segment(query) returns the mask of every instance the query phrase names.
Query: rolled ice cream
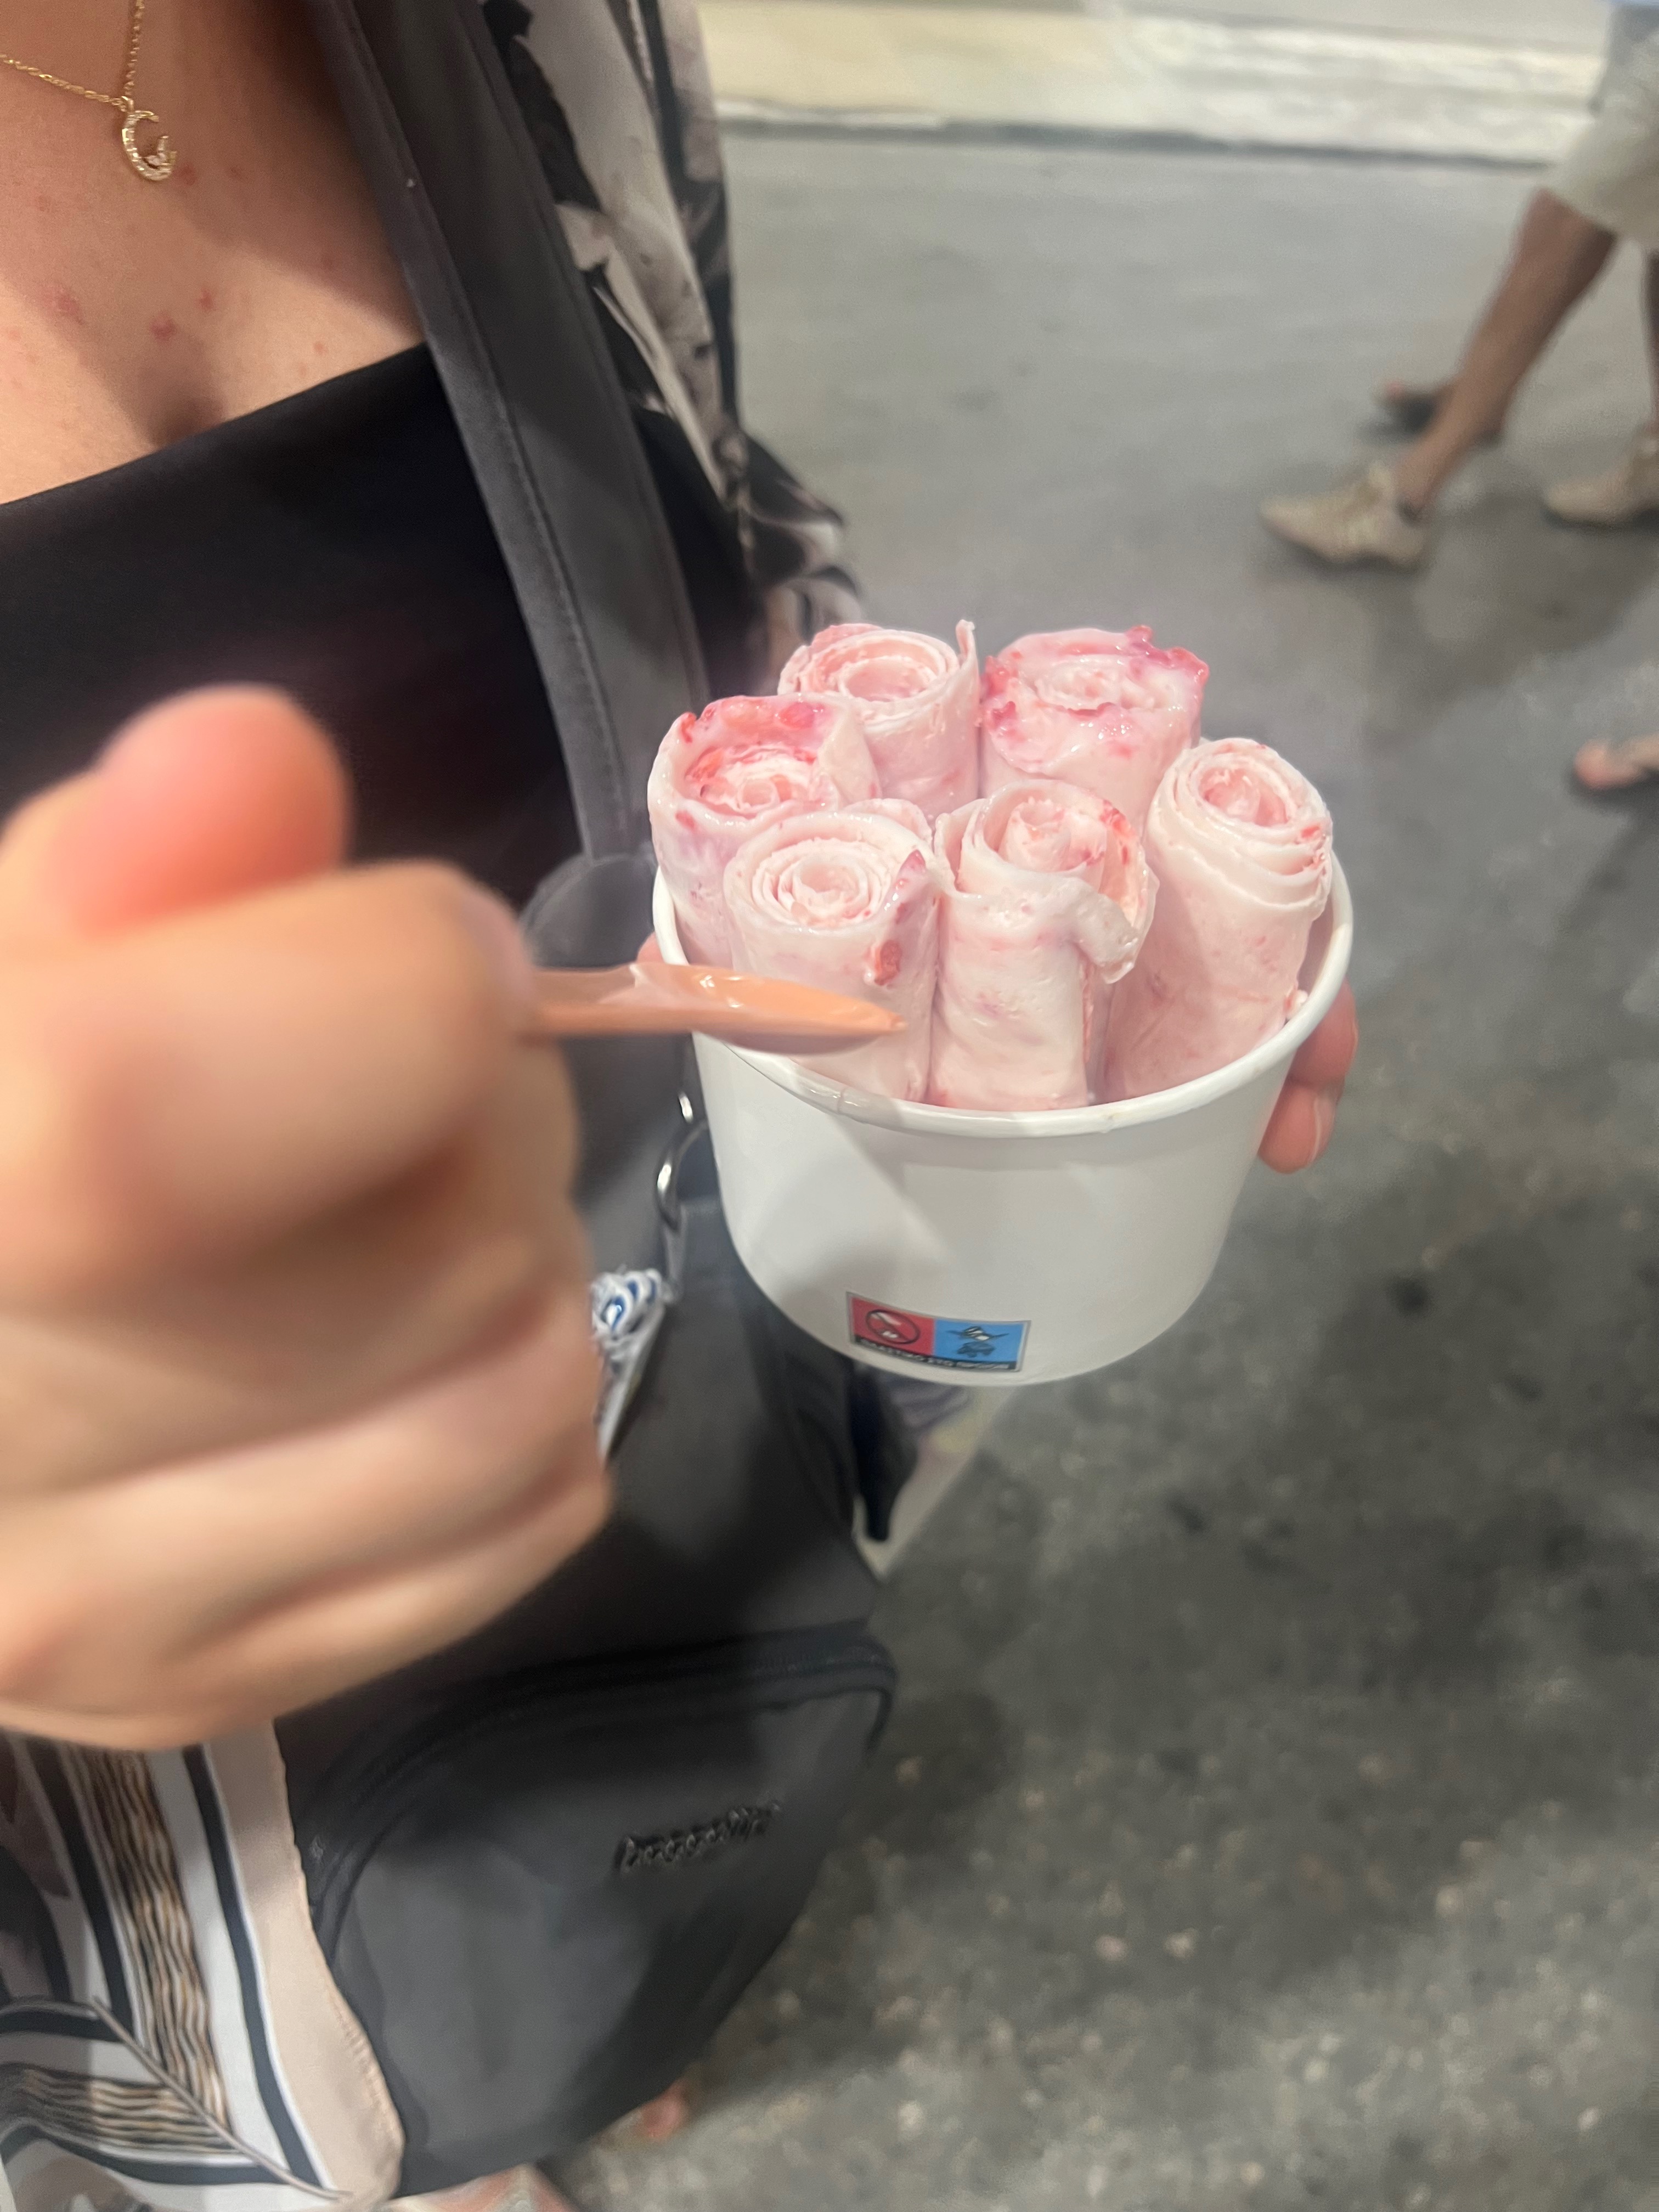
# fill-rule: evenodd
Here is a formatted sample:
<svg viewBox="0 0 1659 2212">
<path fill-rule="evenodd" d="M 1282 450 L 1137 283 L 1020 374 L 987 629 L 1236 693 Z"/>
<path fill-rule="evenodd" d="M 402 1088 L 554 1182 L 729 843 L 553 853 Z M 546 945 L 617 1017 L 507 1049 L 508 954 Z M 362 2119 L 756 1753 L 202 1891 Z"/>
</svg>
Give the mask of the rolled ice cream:
<svg viewBox="0 0 1659 2212">
<path fill-rule="evenodd" d="M 827 696 L 846 701 L 859 715 L 884 796 L 910 801 L 932 819 L 978 796 L 980 679 L 973 625 L 959 623 L 955 647 L 929 635 L 857 623 L 830 627 L 793 655 L 780 677 L 780 694 Z"/>
<path fill-rule="evenodd" d="M 813 1063 L 844 1084 L 913 1103 L 927 1096 L 944 872 L 933 854 L 926 817 L 905 803 L 878 802 L 831 813 L 793 814 L 748 837 L 727 868 L 724 887 L 738 963 L 751 971 L 861 998 L 896 1011 L 908 1025 L 902 1033 Z"/>
<path fill-rule="evenodd" d="M 673 898 L 684 951 L 692 962 L 730 966 L 732 941 L 723 890 L 726 869 L 748 836 L 794 812 L 827 810 L 877 796 L 878 779 L 856 716 L 848 705 L 828 700 L 737 697 L 717 701 L 698 716 L 684 715 L 664 738 L 647 783 L 647 805 L 657 858 Z"/>
<path fill-rule="evenodd" d="M 1266 744 L 1237 738 L 1200 745 L 1179 757 L 1158 788 L 1146 823 L 1146 853 L 1159 884 L 1155 916 L 1140 957 L 1115 997 L 1108 1044 L 1108 1097 L 1121 1100 L 1170 1088 L 1224 1066 L 1278 1032 L 1301 1001 L 1301 975 L 1312 929 L 1329 902 L 1334 872 L 1332 819 L 1317 791 L 1301 773 Z"/>
<path fill-rule="evenodd" d="M 1142 626 L 1122 634 L 1085 629 L 1024 636 L 985 664 L 982 690 L 982 790 L 987 795 L 1008 783 L 1034 777 L 1050 778 L 1093 792 L 1118 808 L 1138 830 L 1144 826 L 1154 793 L 1170 764 L 1198 736 L 1208 667 L 1189 652 L 1157 647 L 1151 630 Z"/>
<path fill-rule="evenodd" d="M 936 848 L 951 880 L 943 897 L 929 1097 L 936 1105 L 992 1111 L 1024 1111 L 1086 1106 L 1103 1082 L 1108 1017 L 1115 988 L 1133 966 L 1153 918 L 1154 887 L 1139 840 L 1121 811 L 1094 793 L 1060 783 L 1038 781 L 1011 785 L 936 824 Z"/>
</svg>

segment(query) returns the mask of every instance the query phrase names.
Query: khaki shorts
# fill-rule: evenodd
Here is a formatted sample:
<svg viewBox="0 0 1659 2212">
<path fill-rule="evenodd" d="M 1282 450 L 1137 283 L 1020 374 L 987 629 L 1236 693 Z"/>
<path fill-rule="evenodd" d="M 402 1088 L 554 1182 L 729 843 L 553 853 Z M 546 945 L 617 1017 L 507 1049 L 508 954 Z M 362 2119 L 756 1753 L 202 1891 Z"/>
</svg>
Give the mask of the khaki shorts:
<svg viewBox="0 0 1659 2212">
<path fill-rule="evenodd" d="M 1615 16 L 1607 70 L 1597 98 L 1595 118 L 1549 180 L 1556 196 L 1590 222 L 1651 252 L 1659 253 L 1659 9 L 1620 8 Z"/>
</svg>

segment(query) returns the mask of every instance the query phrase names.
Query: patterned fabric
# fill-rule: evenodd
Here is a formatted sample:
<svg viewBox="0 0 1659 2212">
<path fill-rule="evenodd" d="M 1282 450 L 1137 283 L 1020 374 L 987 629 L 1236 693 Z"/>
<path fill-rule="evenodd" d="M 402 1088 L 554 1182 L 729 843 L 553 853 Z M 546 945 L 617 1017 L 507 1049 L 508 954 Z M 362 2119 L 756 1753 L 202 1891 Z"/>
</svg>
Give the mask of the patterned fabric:
<svg viewBox="0 0 1659 2212">
<path fill-rule="evenodd" d="M 0 2212 L 295 2212 L 325 2205 L 366 2212 L 390 2198 L 402 2160 L 402 2130 L 370 2048 L 333 1984 L 312 1930 L 274 1735 L 261 1731 L 185 1753 L 143 1756 L 45 1744 L 0 1733 Z M 739 424 L 725 183 L 712 95 L 691 0 L 479 0 L 549 174 L 574 254 L 593 290 L 631 404 L 678 452 L 731 531 L 767 607 L 773 668 L 817 628 L 858 615 L 853 585 L 839 563 L 842 523 Z M 613 1428 L 660 1320 L 665 1293 L 659 1278 L 608 1281 L 594 1303 L 614 1385 L 607 1403 Z"/>
<path fill-rule="evenodd" d="M 127 2212 L 134 2204 L 173 2212 L 308 2212 L 308 2208 L 380 2204 L 396 2184 L 402 2135 L 366 2041 L 330 1981 L 311 1930 L 274 1741 L 263 1730 L 215 1747 L 144 1757 L 0 1737 L 0 2197 L 8 2187 L 18 2212 Z"/>
<path fill-rule="evenodd" d="M 628 1409 L 644 1376 L 645 1367 L 676 1292 L 659 1270 L 646 1268 L 600 1275 L 590 1287 L 593 1334 L 605 1370 L 596 1419 L 600 1448 L 608 1456 Z"/>
<path fill-rule="evenodd" d="M 684 468 L 701 476 L 726 517 L 768 609 L 771 673 L 806 636 L 860 613 L 855 586 L 842 564 L 842 518 L 805 489 L 739 422 L 726 190 L 714 98 L 693 0 L 480 0 L 553 187 L 573 255 L 591 286 L 632 404 L 682 446 Z"/>
</svg>

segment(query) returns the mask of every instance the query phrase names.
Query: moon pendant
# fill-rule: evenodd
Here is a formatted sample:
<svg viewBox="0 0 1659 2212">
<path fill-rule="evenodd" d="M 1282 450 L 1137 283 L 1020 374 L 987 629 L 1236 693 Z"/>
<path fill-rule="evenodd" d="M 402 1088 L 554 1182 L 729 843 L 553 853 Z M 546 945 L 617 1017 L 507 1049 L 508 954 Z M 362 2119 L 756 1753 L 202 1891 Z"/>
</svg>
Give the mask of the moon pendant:
<svg viewBox="0 0 1659 2212">
<path fill-rule="evenodd" d="M 135 110 L 126 115 L 121 125 L 121 140 L 126 156 L 137 174 L 147 181 L 159 182 L 169 179 L 176 167 L 176 155 L 169 137 L 162 131 L 154 147 L 148 152 L 140 146 L 137 135 L 141 125 L 154 125 L 160 131 L 160 118 L 152 111 Z"/>
</svg>

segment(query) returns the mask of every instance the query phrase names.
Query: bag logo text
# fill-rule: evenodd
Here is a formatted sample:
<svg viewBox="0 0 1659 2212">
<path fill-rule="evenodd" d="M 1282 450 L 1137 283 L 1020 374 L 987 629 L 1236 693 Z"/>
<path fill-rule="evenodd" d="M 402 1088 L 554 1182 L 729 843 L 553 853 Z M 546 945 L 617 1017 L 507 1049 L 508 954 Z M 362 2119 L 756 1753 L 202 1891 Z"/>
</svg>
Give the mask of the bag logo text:
<svg viewBox="0 0 1659 2212">
<path fill-rule="evenodd" d="M 623 1875 L 681 1866 L 706 1857 L 727 1846 L 745 1843 L 764 1834 L 782 1808 L 775 1802 L 762 1806 L 737 1806 L 715 1820 L 655 1836 L 625 1836 L 617 1847 L 615 1870 Z"/>
</svg>

